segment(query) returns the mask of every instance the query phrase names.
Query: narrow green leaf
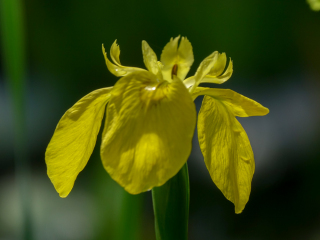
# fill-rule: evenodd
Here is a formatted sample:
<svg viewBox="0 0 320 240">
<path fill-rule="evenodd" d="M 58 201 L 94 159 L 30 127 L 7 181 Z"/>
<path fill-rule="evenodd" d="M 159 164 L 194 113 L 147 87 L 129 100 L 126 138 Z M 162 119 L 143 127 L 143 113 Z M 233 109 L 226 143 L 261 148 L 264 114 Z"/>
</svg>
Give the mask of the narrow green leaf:
<svg viewBox="0 0 320 240">
<path fill-rule="evenodd" d="M 188 227 L 189 205 L 189 180 L 187 162 L 179 172 L 162 186 L 153 188 L 152 192 L 155 220 L 156 240 L 184 240 L 188 239 Z"/>
</svg>

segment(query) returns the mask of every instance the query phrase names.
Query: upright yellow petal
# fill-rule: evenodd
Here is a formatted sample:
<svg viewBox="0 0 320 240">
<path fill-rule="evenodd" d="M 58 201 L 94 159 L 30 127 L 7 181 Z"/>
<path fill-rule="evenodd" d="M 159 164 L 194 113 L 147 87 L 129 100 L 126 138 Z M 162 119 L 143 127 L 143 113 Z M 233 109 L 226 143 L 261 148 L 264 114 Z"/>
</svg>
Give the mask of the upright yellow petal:
<svg viewBox="0 0 320 240">
<path fill-rule="evenodd" d="M 221 75 L 220 75 L 223 71 L 225 67 L 226 63 L 225 54 L 219 54 L 218 52 L 214 52 L 202 61 L 195 75 L 188 78 L 184 80 L 184 83 L 187 88 L 190 88 L 190 92 L 194 92 L 197 86 L 201 83 L 210 83 L 221 84 L 228 80 L 232 75 L 233 71 L 233 63 L 230 58 L 230 60 L 229 64 L 225 72 Z"/>
<path fill-rule="evenodd" d="M 189 92 L 193 93 L 196 87 L 201 83 L 213 83 L 220 84 L 226 81 L 232 76 L 233 70 L 233 65 L 231 59 L 230 60 L 228 67 L 224 73 L 223 72 L 225 68 L 226 64 L 226 57 L 225 53 L 220 54 L 216 51 L 215 51 L 203 60 L 200 64 L 194 77 L 191 77 L 185 80 L 184 83 L 188 88 L 191 87 Z"/>
<path fill-rule="evenodd" d="M 208 75 L 215 76 L 220 76 L 223 72 L 225 68 L 227 59 L 226 58 L 226 54 L 224 53 L 220 54 L 219 52 L 218 57 L 218 58 L 216 62 L 208 74 Z"/>
<path fill-rule="evenodd" d="M 210 71 L 208 75 L 206 75 L 202 80 L 201 78 L 201 83 L 210 83 L 221 84 L 225 82 L 232 76 L 233 70 L 233 63 L 231 59 L 230 58 L 229 64 L 225 72 L 221 75 L 215 75 L 218 73 L 214 71 L 212 72 Z M 215 67 L 212 68 L 215 69 Z"/>
<path fill-rule="evenodd" d="M 192 76 L 188 78 L 183 81 L 183 82 L 187 89 L 188 87 L 188 89 L 191 88 L 195 83 L 195 78 L 196 77 Z"/>
<path fill-rule="evenodd" d="M 101 123 L 105 110 L 105 106 L 111 95 L 112 87 L 95 90 L 81 99 L 63 115 L 56 128 L 53 136 L 48 146 L 45 154 L 45 158 L 47 166 L 47 173 L 60 197 L 66 197 L 70 192 L 73 187 L 76 178 L 86 165 L 94 148 Z"/>
<path fill-rule="evenodd" d="M 144 63 L 147 69 L 154 74 L 157 75 L 158 71 L 159 71 L 159 67 L 156 54 L 154 52 L 147 42 L 146 41 L 142 41 L 142 47 L 143 57 Z"/>
<path fill-rule="evenodd" d="M 207 95 L 213 97 L 213 98 L 222 102 L 227 105 L 234 115 L 240 117 L 259 116 L 263 116 L 269 113 L 269 109 L 263 106 L 257 102 L 240 94 L 229 89 L 206 88 L 198 87 L 195 91 L 193 95 L 195 97 L 201 95 Z"/>
<path fill-rule="evenodd" d="M 203 60 L 200 64 L 198 68 L 194 77 L 195 79 L 196 85 L 198 85 L 201 81 L 211 70 L 214 66 L 218 60 L 219 56 L 219 53 L 216 51 L 215 51 Z"/>
<path fill-rule="evenodd" d="M 118 44 L 117 45 L 117 41 L 116 39 L 112 45 L 111 44 L 110 52 L 110 56 L 112 60 L 116 65 L 121 66 L 120 60 L 119 56 L 120 58 L 120 48 Z"/>
<path fill-rule="evenodd" d="M 160 61 L 164 66 L 163 70 L 163 75 L 165 79 L 172 79 L 171 73 L 172 69 L 172 67 L 178 62 L 177 55 L 178 44 L 180 37 L 179 35 L 178 37 L 170 39 L 169 43 L 167 43 L 162 52 Z"/>
<path fill-rule="evenodd" d="M 222 192 L 227 199 L 234 203 L 236 213 L 241 213 L 248 201 L 251 189 L 251 183 L 255 167 L 254 159 L 252 149 L 246 133 L 239 122 L 238 122 L 229 106 L 223 101 L 218 100 L 205 95 L 198 117 L 198 137 L 201 150 L 204 156 L 205 163 L 213 181 Z"/>
<path fill-rule="evenodd" d="M 186 37 L 182 37 L 182 38 L 179 45 L 178 54 L 179 58 L 178 69 L 177 77 L 182 80 L 185 79 L 185 78 L 189 71 L 194 61 L 194 57 L 191 43 L 190 42 Z"/>
<path fill-rule="evenodd" d="M 196 115 L 195 106 L 191 97 L 188 91 L 180 80 L 175 78 L 171 83 L 164 81 L 159 82 L 153 74 L 141 72 L 124 77 L 117 82 L 112 93 L 112 97 L 108 105 L 107 114 L 101 149 L 101 156 L 103 164 L 105 168 L 113 179 L 126 189 L 130 194 L 137 194 L 151 189 L 156 186 L 160 186 L 177 173 L 187 160 L 191 150 L 191 143 L 196 121 Z"/>
<path fill-rule="evenodd" d="M 133 72 L 140 71 L 147 71 L 144 69 L 132 67 L 126 67 L 122 65 L 121 65 L 119 57 L 120 53 L 120 49 L 116 42 L 116 40 L 112 45 L 110 50 L 111 54 L 111 58 L 115 64 L 114 64 L 107 58 L 107 54 L 103 45 L 102 46 L 102 50 L 105 60 L 108 70 L 113 74 L 118 77 L 123 76 L 125 76 Z"/>
<path fill-rule="evenodd" d="M 161 57 L 161 61 L 164 66 L 162 72 L 164 79 L 169 81 L 173 79 L 173 75 L 176 75 L 179 79 L 184 80 L 186 76 L 189 71 L 192 64 L 193 64 L 194 58 L 191 44 L 186 37 L 182 37 L 180 44 L 178 49 L 178 44 L 180 37 L 180 35 L 174 39 L 171 38 L 170 42 L 165 46 L 162 52 Z M 173 69 L 175 69 L 175 73 L 173 73 Z"/>
</svg>

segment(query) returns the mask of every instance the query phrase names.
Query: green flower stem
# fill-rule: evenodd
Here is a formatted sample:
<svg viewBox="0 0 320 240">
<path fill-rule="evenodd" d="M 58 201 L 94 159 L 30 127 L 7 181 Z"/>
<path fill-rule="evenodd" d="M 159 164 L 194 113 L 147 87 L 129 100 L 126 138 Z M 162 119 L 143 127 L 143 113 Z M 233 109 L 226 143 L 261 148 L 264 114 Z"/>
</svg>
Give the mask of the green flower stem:
<svg viewBox="0 0 320 240">
<path fill-rule="evenodd" d="M 2 43 L 2 52 L 4 67 L 6 75 L 7 84 L 13 107 L 14 129 L 14 147 L 16 175 L 19 190 L 19 194 L 22 207 L 23 219 L 23 240 L 32 239 L 31 229 L 30 204 L 29 198 L 30 194 L 28 180 L 28 165 L 26 155 L 26 137 L 25 114 L 25 84 L 24 80 L 25 74 L 25 67 L 24 38 L 22 5 L 20 0 L 0 0 L 0 20 Z"/>
<path fill-rule="evenodd" d="M 116 240 L 141 240 L 141 231 L 140 233 L 141 225 L 141 215 L 144 195 L 142 194 L 136 195 L 132 195 L 121 189 L 123 192 L 121 206 L 120 218 L 117 225 Z"/>
<path fill-rule="evenodd" d="M 189 205 L 189 197 L 190 193 L 189 186 L 189 180 L 187 162 L 178 173 L 166 183 L 162 186 L 153 188 L 152 192 L 154 212 L 155 218 L 155 222 L 156 240 L 184 240 L 188 239 L 188 227 Z"/>
</svg>

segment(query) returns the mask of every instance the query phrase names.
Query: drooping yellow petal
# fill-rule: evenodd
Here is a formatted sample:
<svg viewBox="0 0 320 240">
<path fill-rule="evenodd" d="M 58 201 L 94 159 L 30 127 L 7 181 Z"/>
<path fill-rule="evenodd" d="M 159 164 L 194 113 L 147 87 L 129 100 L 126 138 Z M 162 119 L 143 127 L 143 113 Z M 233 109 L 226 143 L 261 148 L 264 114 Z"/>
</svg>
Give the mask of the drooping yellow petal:
<svg viewBox="0 0 320 240">
<path fill-rule="evenodd" d="M 170 42 L 165 46 L 162 52 L 161 57 L 161 61 L 164 66 L 163 67 L 162 72 L 164 79 L 169 81 L 173 79 L 173 75 L 172 73 L 174 66 L 176 69 L 176 75 L 179 79 L 184 80 L 186 76 L 189 71 L 192 64 L 193 64 L 194 58 L 191 44 L 186 37 L 182 37 L 180 42 L 179 49 L 178 44 L 180 37 L 180 35 L 174 39 L 171 38 Z"/>
<path fill-rule="evenodd" d="M 116 42 L 116 40 L 112 45 L 110 50 L 111 54 L 111 58 L 115 64 L 114 64 L 107 58 L 107 54 L 103 45 L 102 46 L 102 50 L 105 60 L 108 70 L 113 74 L 118 77 L 125 76 L 133 72 L 140 71 L 147 71 L 144 69 L 132 67 L 126 67 L 120 64 L 119 56 L 120 54 L 120 49 Z"/>
<path fill-rule="evenodd" d="M 240 94 L 229 89 L 225 89 L 209 88 L 198 87 L 193 94 L 194 99 L 195 98 L 200 95 L 207 95 L 212 97 L 217 100 L 223 102 L 227 106 L 229 106 L 229 110 L 236 116 L 240 117 L 259 116 L 263 116 L 269 113 L 269 109 L 263 106 L 257 102 Z"/>
<path fill-rule="evenodd" d="M 188 91 L 180 80 L 176 78 L 170 83 L 166 81 L 159 82 L 155 76 L 148 72 L 141 72 L 139 73 L 134 73 L 119 80 L 114 87 L 113 95 L 108 105 L 107 114 L 101 149 L 101 156 L 103 164 L 105 168 L 113 179 L 126 189 L 130 194 L 137 194 L 148 190 L 163 184 L 177 173 L 186 161 L 191 151 L 191 143 L 196 120 L 196 115 L 195 106 L 191 97 Z"/>
<path fill-rule="evenodd" d="M 248 201 L 251 189 L 251 183 L 255 167 L 254 159 L 252 149 L 246 133 L 239 122 L 236 119 L 229 105 L 224 102 L 205 95 L 198 117 L 198 135 L 200 147 L 203 154 L 206 165 L 213 181 L 222 192 L 227 199 L 234 203 L 236 213 L 241 213 Z"/>
<path fill-rule="evenodd" d="M 45 158 L 47 166 L 47 173 L 60 197 L 66 197 L 70 192 L 73 187 L 76 178 L 86 165 L 94 148 L 101 123 L 105 110 L 105 106 L 111 95 L 112 87 L 94 90 L 93 91 L 81 99 L 63 115 L 56 128 L 53 136 L 48 146 L 45 154 Z"/>
</svg>

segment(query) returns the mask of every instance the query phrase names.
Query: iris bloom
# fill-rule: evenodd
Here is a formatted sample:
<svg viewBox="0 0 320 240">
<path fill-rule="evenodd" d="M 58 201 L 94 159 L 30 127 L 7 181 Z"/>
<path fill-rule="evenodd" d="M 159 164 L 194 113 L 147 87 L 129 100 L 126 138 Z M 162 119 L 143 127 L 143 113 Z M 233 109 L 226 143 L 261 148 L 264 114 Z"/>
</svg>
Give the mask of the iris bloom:
<svg viewBox="0 0 320 240">
<path fill-rule="evenodd" d="M 47 172 L 55 188 L 61 197 L 66 197 L 72 189 L 77 176 L 87 163 L 94 148 L 103 117 L 106 112 L 101 149 L 101 158 L 104 167 L 111 177 L 131 194 L 137 194 L 162 185 L 176 174 L 186 162 L 191 152 L 191 144 L 196 123 L 196 111 L 194 101 L 199 95 L 205 95 L 198 117 L 198 136 L 205 163 L 213 181 L 222 192 L 226 198 L 234 203 L 236 213 L 240 213 L 247 202 L 251 191 L 251 182 L 255 167 L 252 149 L 246 133 L 235 117 L 262 116 L 270 111 L 258 103 L 229 89 L 199 87 L 199 83 L 211 83 L 220 84 L 232 77 L 233 65 L 231 59 L 226 69 L 227 59 L 225 53 L 214 52 L 202 61 L 193 77 L 185 78 L 194 60 L 192 46 L 186 38 L 175 37 L 164 48 L 159 62 L 156 55 L 145 40 L 141 43 L 144 63 L 147 69 L 122 66 L 119 59 L 120 49 L 115 40 L 111 47 L 110 54 L 113 64 L 107 57 L 104 47 L 103 52 L 108 70 L 120 78 L 114 86 L 96 90 L 83 97 L 63 115 L 46 150 Z"/>
</svg>

